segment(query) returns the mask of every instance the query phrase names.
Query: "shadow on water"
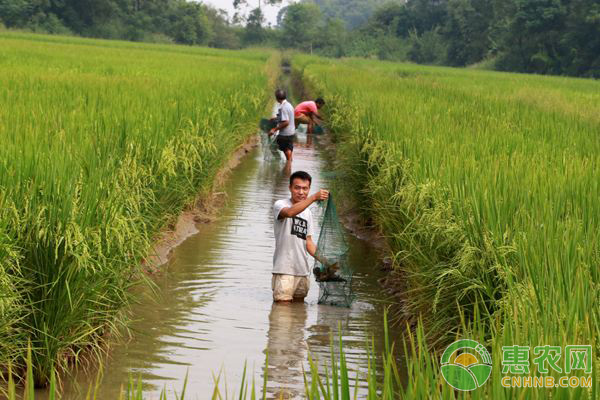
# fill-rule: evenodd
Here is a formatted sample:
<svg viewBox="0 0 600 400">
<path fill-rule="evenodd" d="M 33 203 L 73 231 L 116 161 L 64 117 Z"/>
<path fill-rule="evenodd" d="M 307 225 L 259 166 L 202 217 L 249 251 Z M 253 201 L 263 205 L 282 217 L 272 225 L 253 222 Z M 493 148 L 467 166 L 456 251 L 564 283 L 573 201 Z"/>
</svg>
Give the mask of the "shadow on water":
<svg viewBox="0 0 600 400">
<path fill-rule="evenodd" d="M 161 275 L 156 278 L 157 290 L 142 293 L 139 304 L 133 306 L 132 340 L 114 345 L 104 368 L 104 375 L 98 398 L 105 399 L 117 398 L 121 386 L 125 385 L 130 375 L 143 378 L 146 398 L 157 398 L 164 387 L 171 396 L 181 390 L 185 375 L 189 373 L 187 392 L 193 394 L 190 398 L 206 398 L 214 387 L 214 378 L 222 369 L 221 394 L 225 389 L 226 378 L 228 394 L 238 390 L 245 362 L 260 387 L 267 351 L 269 355 L 269 398 L 278 398 L 282 390 L 285 398 L 299 398 L 303 393 L 302 369 L 308 370 L 308 351 L 322 363 L 329 362 L 331 334 L 337 342 L 338 324 L 342 326 L 344 347 L 351 370 L 366 372 L 366 342 L 375 337 L 376 352 L 381 353 L 383 337 L 383 309 L 386 299 L 377 281 L 384 274 L 379 271 L 376 254 L 369 244 L 352 237 L 347 238 L 351 246 L 350 263 L 355 268 L 354 287 L 357 299 L 350 309 L 317 304 L 318 286 L 311 277 L 311 289 L 305 303 L 273 304 L 270 284 L 274 241 L 271 208 L 275 200 L 289 197 L 288 184 L 290 169 L 280 160 L 264 161 L 260 149 L 255 149 L 234 171 L 226 186 L 227 201 L 216 223 L 198 226 L 199 232 L 177 247 Z M 318 139 L 298 134 L 291 171 L 305 170 L 313 175 L 312 190 L 328 186 L 326 166 L 320 154 Z M 64 399 L 81 399 L 96 377 L 94 372 L 87 374 L 79 373 L 65 389 Z M 322 208 L 314 205 L 315 220 L 319 222 Z"/>
</svg>

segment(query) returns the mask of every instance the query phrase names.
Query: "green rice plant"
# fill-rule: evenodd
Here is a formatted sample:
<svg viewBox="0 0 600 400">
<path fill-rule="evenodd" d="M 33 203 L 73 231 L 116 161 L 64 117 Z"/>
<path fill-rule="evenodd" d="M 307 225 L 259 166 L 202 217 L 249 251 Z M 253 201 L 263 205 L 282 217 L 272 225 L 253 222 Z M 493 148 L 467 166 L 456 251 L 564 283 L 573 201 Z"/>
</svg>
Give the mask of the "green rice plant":
<svg viewBox="0 0 600 400">
<path fill-rule="evenodd" d="M 293 63 L 316 92 L 328 98 L 327 115 L 337 146 L 337 171 L 364 216 L 373 220 L 385 237 L 406 288 L 397 316 L 398 320 L 410 319 L 412 328 L 424 336 L 415 342 L 416 347 L 428 342 L 432 352 L 420 353 L 407 389 L 411 393 L 435 393 L 452 397 L 436 380 L 435 349 L 461 335 L 468 338 L 476 331 L 483 342 L 501 355 L 500 346 L 512 344 L 552 345 L 591 344 L 597 365 L 600 346 L 600 322 L 598 317 L 600 248 L 600 202 L 600 180 L 598 176 L 600 161 L 600 82 L 588 80 L 409 65 L 361 60 L 335 61 L 297 55 Z M 477 396 L 499 398 L 510 396 L 584 398 L 597 394 L 597 378 L 593 394 L 588 389 L 505 389 L 496 381 Z"/>
<path fill-rule="evenodd" d="M 269 80 L 265 74 L 278 59 L 267 52 L 235 52 L 180 46 L 152 45 L 6 32 L 0 32 L 0 365 L 12 364 L 17 375 L 24 375 L 27 344 L 31 340 L 32 375 L 36 385 L 46 385 L 55 369 L 62 370 L 97 359 L 109 334 L 117 334 L 126 328 L 127 307 L 133 300 L 131 286 L 149 283 L 144 277 L 146 259 L 153 254 L 153 242 L 184 208 L 189 207 L 212 191 L 214 177 L 235 148 L 254 133 L 253 125 L 266 106 Z"/>
<path fill-rule="evenodd" d="M 343 333 L 340 326 L 337 346 L 332 335 L 330 341 L 330 358 L 321 370 L 319 362 L 308 355 L 309 370 L 304 372 L 305 398 L 309 400 L 346 400 L 364 398 L 371 400 L 386 400 L 424 398 L 436 397 L 445 399 L 468 398 L 498 398 L 527 397 L 531 394 L 524 391 L 513 393 L 500 390 L 498 386 L 501 368 L 499 360 L 495 360 L 491 381 L 478 390 L 470 393 L 454 391 L 440 376 L 439 354 L 428 345 L 422 322 L 418 324 L 416 330 L 407 329 L 407 336 L 403 340 L 404 353 L 406 357 L 407 378 L 402 376 L 395 352 L 395 343 L 390 343 L 388 312 L 386 308 L 383 315 L 384 333 L 384 346 L 380 355 L 376 354 L 374 342 L 364 344 L 367 348 L 366 369 L 357 371 L 355 377 L 351 378 L 346 359 L 342 337 Z M 264 372 L 262 388 L 257 388 L 253 372 L 250 386 L 248 369 L 244 368 L 238 392 L 230 393 L 220 388 L 220 382 L 224 375 L 222 369 L 214 378 L 214 388 L 211 399 L 257 399 L 262 390 L 262 398 L 266 400 L 267 388 L 269 382 L 268 375 Z M 140 400 L 144 399 L 143 383 L 140 377 L 135 378 L 130 374 L 126 387 L 120 391 L 119 400 Z M 90 400 L 98 400 L 98 391 L 102 378 L 101 370 L 94 381 L 90 384 L 85 399 Z M 171 398 L 182 400 L 186 399 L 187 373 L 180 392 L 169 398 L 164 388 L 159 397 L 162 400 Z M 16 391 L 10 373 L 8 377 L 9 385 L 8 400 L 17 400 Z M 55 390 L 56 380 L 52 377 L 49 392 L 49 399 L 60 399 L 60 394 Z M 471 331 L 475 339 L 482 340 L 484 332 L 471 329 L 463 318 L 463 329 Z M 24 398 L 33 400 L 33 386 L 27 381 L 24 388 Z M 27 361 L 27 380 L 32 376 L 31 356 Z M 558 393 L 558 398 L 569 398 L 574 397 L 567 392 Z M 585 398 L 586 392 L 574 391 L 576 398 Z M 264 371 L 268 371 L 268 355 L 267 353 Z M 360 379 L 366 383 L 366 387 L 359 388 Z M 377 370 L 375 365 L 382 365 L 383 369 Z"/>
</svg>

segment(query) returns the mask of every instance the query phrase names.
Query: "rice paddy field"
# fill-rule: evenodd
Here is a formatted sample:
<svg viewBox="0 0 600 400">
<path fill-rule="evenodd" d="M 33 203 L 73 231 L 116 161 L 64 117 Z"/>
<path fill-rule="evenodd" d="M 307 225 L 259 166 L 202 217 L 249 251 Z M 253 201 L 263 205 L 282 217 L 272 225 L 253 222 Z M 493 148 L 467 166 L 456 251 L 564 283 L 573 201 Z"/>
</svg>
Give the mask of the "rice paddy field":
<svg viewBox="0 0 600 400">
<path fill-rule="evenodd" d="M 411 398 L 443 397 L 504 398 L 598 398 L 600 334 L 599 288 L 600 264 L 600 81 L 420 66 L 362 60 L 333 61 L 298 55 L 292 63 L 314 94 L 326 96 L 328 121 L 337 145 L 338 171 L 365 218 L 371 218 L 384 234 L 405 290 L 397 319 L 413 321 L 414 335 L 407 343 L 414 356 L 408 360 L 409 378 L 404 394 Z M 501 387 L 503 346 L 541 346 L 592 345 L 593 388 L 509 388 Z M 491 378 L 483 387 L 469 393 L 454 391 L 439 375 L 440 348 L 459 338 L 474 338 L 492 351 L 493 366 Z M 550 369 L 549 376 L 562 376 Z"/>
<path fill-rule="evenodd" d="M 363 60 L 331 60 L 294 54 L 291 64 L 307 91 L 326 98 L 325 116 L 336 147 L 336 176 L 366 220 L 372 220 L 385 237 L 403 293 L 401 303 L 392 308 L 394 323 L 407 326 L 408 381 L 402 380 L 386 340 L 383 371 L 374 371 L 375 359 L 368 358 L 368 399 L 425 398 L 598 398 L 600 336 L 600 81 L 421 66 Z M 27 398 L 33 398 L 33 383 L 56 385 L 55 370 L 68 369 L 76 363 L 93 364 L 100 358 L 104 343 L 126 328 L 135 285 L 153 285 L 144 273 L 143 261 L 152 253 L 152 242 L 186 208 L 210 194 L 216 173 L 235 148 L 253 134 L 258 117 L 265 114 L 278 73 L 279 57 L 269 50 L 231 51 L 168 45 L 153 45 L 7 32 L 0 32 L 0 373 L 10 367 L 26 377 Z M 572 376 L 592 378 L 593 387 L 503 388 L 502 346 L 591 345 L 593 372 L 574 371 Z M 487 384 L 470 393 L 456 391 L 440 377 L 440 350 L 458 338 L 473 338 L 492 353 L 492 373 Z M 306 376 L 306 398 L 350 398 L 351 388 L 342 345 L 335 356 L 332 347 L 331 380 L 319 383 L 319 368 L 312 365 Z M 132 379 L 126 398 L 142 398 L 141 384 Z M 558 379 L 562 374 L 553 369 L 548 374 Z"/>
<path fill-rule="evenodd" d="M 215 174 L 236 147 L 254 133 L 255 121 L 265 108 L 271 92 L 268 69 L 271 52 L 235 52 L 176 46 L 163 46 L 6 32 L 0 32 L 0 366 L 13 365 L 13 371 L 23 368 L 27 347 L 31 348 L 32 377 L 39 384 L 47 382 L 53 368 L 66 368 L 72 363 L 94 360 L 101 350 L 100 344 L 123 326 L 131 299 L 131 287 L 144 281 L 141 264 L 151 252 L 152 240 L 182 211 L 211 190 Z"/>
</svg>

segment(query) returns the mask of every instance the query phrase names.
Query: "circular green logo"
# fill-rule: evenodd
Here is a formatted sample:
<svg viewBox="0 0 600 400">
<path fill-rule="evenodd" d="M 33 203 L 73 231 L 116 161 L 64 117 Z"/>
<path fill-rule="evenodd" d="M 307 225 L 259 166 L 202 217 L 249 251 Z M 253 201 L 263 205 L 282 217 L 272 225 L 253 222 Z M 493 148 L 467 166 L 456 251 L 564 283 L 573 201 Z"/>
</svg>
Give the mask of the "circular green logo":
<svg viewBox="0 0 600 400">
<path fill-rule="evenodd" d="M 491 373 L 492 365 L 491 357 L 488 351 L 480 344 L 474 340 L 466 339 L 461 339 L 449 345 L 445 350 L 441 358 L 441 371 L 444 378 L 448 384 L 458 390 L 465 391 L 470 391 L 482 386 L 488 379 Z"/>
</svg>

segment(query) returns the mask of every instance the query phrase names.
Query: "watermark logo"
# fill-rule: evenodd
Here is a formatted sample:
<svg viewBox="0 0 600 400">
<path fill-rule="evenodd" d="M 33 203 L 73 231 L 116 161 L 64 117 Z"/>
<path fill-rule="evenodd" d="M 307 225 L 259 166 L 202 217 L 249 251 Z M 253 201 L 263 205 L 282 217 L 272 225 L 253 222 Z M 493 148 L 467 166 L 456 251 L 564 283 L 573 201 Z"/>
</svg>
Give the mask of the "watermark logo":
<svg viewBox="0 0 600 400">
<path fill-rule="evenodd" d="M 467 339 L 461 339 L 449 345 L 444 352 L 441 359 L 441 371 L 444 378 L 448 384 L 458 390 L 465 391 L 471 391 L 483 385 L 488 379 L 491 373 L 492 365 L 492 360 L 489 352 L 479 343 L 473 340 Z"/>
<path fill-rule="evenodd" d="M 501 383 L 503 387 L 530 387 L 545 388 L 560 387 L 565 388 L 586 387 L 592 387 L 592 364 L 593 354 L 591 345 L 566 345 L 563 352 L 563 347 L 547 345 L 533 347 L 533 359 L 530 361 L 531 346 L 511 345 L 502 347 L 502 375 Z M 536 368 L 538 375 L 532 375 L 531 362 Z M 548 376 L 551 372 L 555 376 Z M 572 375 L 577 372 L 579 376 Z"/>
</svg>

